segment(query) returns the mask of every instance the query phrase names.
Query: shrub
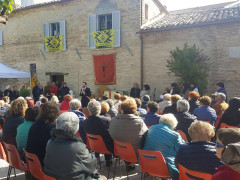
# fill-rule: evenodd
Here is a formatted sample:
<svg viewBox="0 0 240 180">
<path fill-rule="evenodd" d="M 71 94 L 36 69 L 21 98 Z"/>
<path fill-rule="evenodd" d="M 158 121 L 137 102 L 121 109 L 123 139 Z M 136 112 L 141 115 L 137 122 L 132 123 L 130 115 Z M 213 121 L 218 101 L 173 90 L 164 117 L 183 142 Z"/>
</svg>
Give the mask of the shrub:
<svg viewBox="0 0 240 180">
<path fill-rule="evenodd" d="M 24 88 L 20 90 L 19 95 L 25 98 L 26 97 L 31 95 L 30 89 Z"/>
<path fill-rule="evenodd" d="M 206 91 L 207 87 L 208 68 L 206 63 L 209 59 L 205 54 L 204 56 L 203 51 L 198 49 L 195 44 L 191 47 L 190 48 L 186 42 L 182 50 L 178 47 L 174 50 L 170 51 L 170 58 L 167 62 L 167 68 L 169 69 L 169 73 L 173 73 L 176 78 L 178 83 L 181 85 L 186 82 L 190 83 L 191 82 L 195 82 L 197 85 L 200 93 L 202 94 Z"/>
</svg>

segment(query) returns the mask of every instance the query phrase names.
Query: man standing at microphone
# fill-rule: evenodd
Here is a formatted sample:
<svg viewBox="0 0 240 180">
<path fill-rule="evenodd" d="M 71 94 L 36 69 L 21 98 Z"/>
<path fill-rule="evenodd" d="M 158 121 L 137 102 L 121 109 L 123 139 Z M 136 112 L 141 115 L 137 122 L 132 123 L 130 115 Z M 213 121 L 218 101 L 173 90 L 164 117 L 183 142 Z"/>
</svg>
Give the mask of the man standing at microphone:
<svg viewBox="0 0 240 180">
<path fill-rule="evenodd" d="M 84 83 L 83 81 L 82 86 L 80 93 L 80 96 L 82 96 L 81 100 L 82 108 L 87 107 L 88 104 L 90 100 L 91 95 L 91 91 L 90 88 L 87 87 L 87 83 L 85 81 Z"/>
</svg>

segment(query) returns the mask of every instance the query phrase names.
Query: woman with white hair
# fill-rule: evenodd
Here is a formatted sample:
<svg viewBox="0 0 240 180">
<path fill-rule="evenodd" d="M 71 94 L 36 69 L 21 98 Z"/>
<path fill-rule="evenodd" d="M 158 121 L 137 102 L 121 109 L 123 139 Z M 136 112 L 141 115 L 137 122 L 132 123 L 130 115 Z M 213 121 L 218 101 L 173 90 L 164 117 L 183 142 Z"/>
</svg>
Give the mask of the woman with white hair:
<svg viewBox="0 0 240 180">
<path fill-rule="evenodd" d="M 163 114 L 163 112 L 166 106 L 167 107 L 168 107 L 172 105 L 171 100 L 171 94 L 168 93 L 163 96 L 163 101 L 159 103 L 159 108 L 158 112 L 161 114 Z"/>
<path fill-rule="evenodd" d="M 74 100 L 71 100 L 69 104 L 70 108 L 68 111 L 68 112 L 72 112 L 76 114 L 78 116 L 79 120 L 79 129 L 78 131 L 84 143 L 86 144 L 86 137 L 85 133 L 83 129 L 83 123 L 85 120 L 86 119 L 84 114 L 80 111 L 79 111 L 81 108 L 81 104 L 80 100 L 76 99 L 72 99 Z"/>
<path fill-rule="evenodd" d="M 185 144 L 184 140 L 181 137 L 178 133 L 174 131 L 174 130 L 178 123 L 176 118 L 175 118 L 173 114 L 163 114 L 160 119 L 159 124 L 151 126 L 147 134 L 143 150 L 156 151 L 160 151 L 164 157 L 171 177 L 174 180 L 178 180 L 178 170 L 175 165 L 174 163 L 175 157 L 179 148 L 181 144 Z"/>
<path fill-rule="evenodd" d="M 189 113 L 190 106 L 188 101 L 186 100 L 179 100 L 177 103 L 177 111 L 179 111 L 175 114 L 174 114 L 178 122 L 178 124 L 176 128 L 176 130 L 180 130 L 180 131 L 184 132 L 189 142 L 191 141 L 191 138 L 188 132 L 188 129 L 193 122 L 197 120 L 197 117 Z"/>
<path fill-rule="evenodd" d="M 85 145 L 81 140 L 81 138 L 75 135 L 79 128 L 79 119 L 75 113 L 71 112 L 62 113 L 58 118 L 56 122 L 56 128 L 51 131 L 52 138 L 48 142 L 46 149 L 46 154 L 44 160 L 44 171 L 50 176 L 55 178 L 59 180 L 72 179 L 83 179 L 87 180 L 98 179 L 103 179 L 97 172 L 97 161 L 95 157 L 88 151 Z"/>
<path fill-rule="evenodd" d="M 101 111 L 101 104 L 97 101 L 93 99 L 88 104 L 87 108 L 90 114 L 90 116 L 85 120 L 83 124 L 83 128 L 84 132 L 89 134 L 100 135 L 102 138 L 108 150 L 109 151 L 113 153 L 114 151 L 114 147 L 113 140 L 109 133 L 109 126 L 111 119 L 110 117 L 102 116 L 100 115 Z M 106 162 L 107 166 L 110 166 L 110 162 L 111 156 L 106 154 L 105 157 Z"/>
</svg>

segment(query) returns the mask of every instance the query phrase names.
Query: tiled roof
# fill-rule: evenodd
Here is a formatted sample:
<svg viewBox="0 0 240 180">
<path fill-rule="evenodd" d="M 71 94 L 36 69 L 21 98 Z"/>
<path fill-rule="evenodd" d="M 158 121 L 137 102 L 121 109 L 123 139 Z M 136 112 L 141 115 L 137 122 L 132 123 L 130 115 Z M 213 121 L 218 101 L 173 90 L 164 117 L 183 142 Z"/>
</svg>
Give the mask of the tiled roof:
<svg viewBox="0 0 240 180">
<path fill-rule="evenodd" d="M 72 0 L 52 0 L 54 1 L 46 2 L 37 4 L 29 5 L 31 6 L 20 7 L 13 10 L 13 12 L 16 12 L 24 10 L 29 9 L 37 8 L 46 6 L 60 4 L 65 2 L 74 1 Z"/>
<path fill-rule="evenodd" d="M 140 32 L 144 33 L 145 32 L 149 32 L 166 30 L 183 28 L 200 26 L 207 25 L 223 23 L 240 21 L 240 7 L 235 7 L 233 8 L 226 8 L 207 10 L 181 12 L 179 13 L 171 12 L 158 20 L 142 28 Z"/>
</svg>

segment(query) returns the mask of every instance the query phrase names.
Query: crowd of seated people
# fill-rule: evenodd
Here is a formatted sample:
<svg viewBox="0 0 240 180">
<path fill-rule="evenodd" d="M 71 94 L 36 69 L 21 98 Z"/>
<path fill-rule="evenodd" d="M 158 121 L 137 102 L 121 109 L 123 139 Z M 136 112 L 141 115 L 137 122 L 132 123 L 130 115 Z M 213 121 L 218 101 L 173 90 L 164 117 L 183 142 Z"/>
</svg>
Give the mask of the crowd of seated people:
<svg viewBox="0 0 240 180">
<path fill-rule="evenodd" d="M 60 104 L 53 95 L 52 100 L 48 101 L 48 98 L 42 97 L 38 107 L 38 101 L 34 104 L 26 98 L 19 97 L 11 102 L 1 102 L 1 107 L 6 107 L 3 114 L 5 121 L 3 127 L 1 140 L 8 144 L 12 144 L 17 147 L 19 153 L 24 161 L 23 150 L 37 155 L 46 174 L 59 179 L 82 179 L 83 176 L 89 179 L 106 179 L 97 172 L 97 163 L 98 153 L 89 153 L 87 146 L 87 138 L 86 134 L 100 135 L 107 149 L 111 154 L 105 154 L 106 166 L 111 166 L 111 160 L 114 154 L 114 140 L 131 144 L 138 155 L 138 149 L 142 149 L 150 151 L 160 151 L 165 159 L 170 175 L 173 180 L 179 179 L 179 164 L 190 170 L 210 174 L 214 180 L 231 179 L 240 179 L 240 129 L 238 128 L 240 124 L 240 98 L 236 97 L 225 103 L 226 96 L 221 92 L 218 93 L 215 103 L 211 109 L 211 99 L 207 96 L 200 97 L 195 87 L 195 91 L 189 91 L 189 100 L 183 99 L 180 95 L 176 94 L 178 90 L 175 83 L 173 85 L 172 95 L 167 93 L 163 96 L 164 102 L 159 104 L 151 100 L 148 95 L 144 95 L 142 99 L 129 97 L 125 95 L 115 94 L 115 100 L 112 100 L 107 97 L 100 102 L 92 98 L 87 106 L 86 110 L 89 114 L 82 112 L 81 103 L 78 99 L 74 99 L 69 95 L 64 97 L 62 103 L 65 111 L 60 116 Z M 128 171 L 135 169 L 134 163 L 126 162 L 126 166 Z M 217 110 L 222 117 L 216 127 L 216 130 L 214 126 L 217 120 Z M 221 128 L 222 123 L 236 127 L 230 128 Z M 187 138 L 185 139 L 180 132 L 182 132 Z M 144 102 L 144 106 L 140 105 Z"/>
</svg>

